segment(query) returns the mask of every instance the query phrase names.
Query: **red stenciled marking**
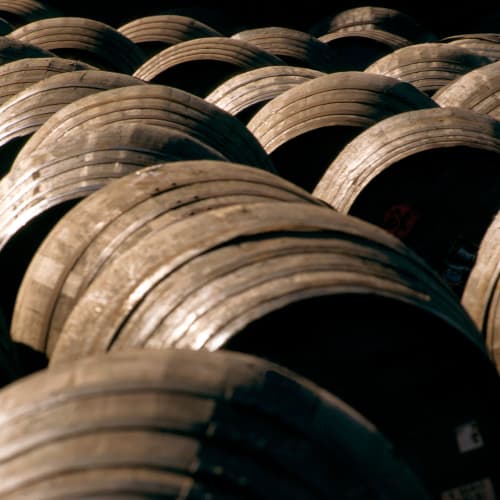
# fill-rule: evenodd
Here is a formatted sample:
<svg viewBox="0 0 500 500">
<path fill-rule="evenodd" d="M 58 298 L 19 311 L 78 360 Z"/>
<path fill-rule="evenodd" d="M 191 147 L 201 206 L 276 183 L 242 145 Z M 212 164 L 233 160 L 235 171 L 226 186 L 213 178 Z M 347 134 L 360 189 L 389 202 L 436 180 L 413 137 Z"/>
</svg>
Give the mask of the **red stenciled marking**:
<svg viewBox="0 0 500 500">
<path fill-rule="evenodd" d="M 394 235 L 401 239 L 403 239 L 409 236 L 415 227 L 420 217 L 419 213 L 412 207 L 406 204 L 397 204 L 392 206 L 385 212 L 383 220 L 383 228 Z"/>
</svg>

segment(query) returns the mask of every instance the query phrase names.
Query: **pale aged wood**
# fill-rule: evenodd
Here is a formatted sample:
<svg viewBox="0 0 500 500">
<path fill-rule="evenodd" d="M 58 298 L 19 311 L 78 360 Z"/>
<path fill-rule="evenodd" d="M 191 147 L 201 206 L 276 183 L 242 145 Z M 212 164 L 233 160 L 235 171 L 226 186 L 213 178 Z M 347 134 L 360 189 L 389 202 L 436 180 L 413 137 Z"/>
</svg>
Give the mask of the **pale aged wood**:
<svg viewBox="0 0 500 500">
<path fill-rule="evenodd" d="M 429 95 L 433 95 L 437 90 L 464 74 L 472 70 L 490 63 L 490 59 L 458 46 L 442 43 L 422 43 L 401 48 L 376 61 L 365 70 L 368 73 L 390 76 L 409 83 Z"/>
<path fill-rule="evenodd" d="M 500 326 L 499 278 L 500 274 L 500 250 L 499 239 L 500 217 L 498 214 L 491 223 L 481 243 L 476 260 L 468 279 L 462 298 L 462 303 L 480 331 L 482 332 L 497 367 L 500 372 L 500 350 L 499 346 Z"/>
<path fill-rule="evenodd" d="M 61 12 L 53 7 L 49 7 L 43 2 L 39 2 L 35 0 L 0 0 L 0 17 L 7 19 L 12 24 L 17 27 L 36 20 L 52 17 L 61 16 Z"/>
<path fill-rule="evenodd" d="M 433 95 L 433 99 L 442 107 L 457 107 L 465 109 L 469 109 L 479 113 L 488 115 L 500 121 L 500 61 L 480 67 L 480 68 L 471 71 L 451 82 L 442 88 Z"/>
<path fill-rule="evenodd" d="M 283 60 L 262 49 L 247 42 L 226 37 L 208 37 L 181 42 L 158 53 L 149 59 L 133 74 L 137 77 L 149 82 L 166 84 L 181 88 L 199 96 L 204 97 L 227 79 L 240 72 L 264 66 L 285 64 Z"/>
<path fill-rule="evenodd" d="M 442 42 L 451 43 L 449 44 L 465 48 L 477 54 L 490 58 L 492 62 L 500 60 L 500 35 L 497 33 L 475 33 L 471 34 L 464 34 L 447 37 L 441 40 Z"/>
<path fill-rule="evenodd" d="M 292 66 L 281 65 L 263 67 L 241 73 L 229 79 L 211 92 L 205 99 L 232 115 L 241 118 L 244 114 L 246 122 L 267 102 L 293 87 L 311 79 L 324 75 L 324 73 L 312 69 Z M 246 115 L 251 112 L 247 120 Z"/>
<path fill-rule="evenodd" d="M 371 225 L 366 226 L 353 218 L 339 216 L 327 208 L 278 202 L 272 203 L 253 203 L 208 209 L 174 224 L 163 224 L 155 226 L 140 239 L 136 238 L 132 245 L 105 266 L 84 292 L 67 319 L 53 353 L 53 362 L 58 362 L 109 349 L 116 342 L 121 330 L 135 311 L 141 313 L 141 304 L 171 275 L 174 284 L 176 272 L 184 266 L 224 245 L 232 246 L 231 241 L 255 234 L 265 239 L 267 233 L 276 233 L 276 237 L 287 232 L 304 232 L 325 231 L 324 237 L 335 239 L 338 232 L 359 235 L 366 232 L 366 243 L 370 248 L 377 240 L 405 254 L 404 246 L 398 244 L 396 239 Z M 409 282 L 400 281 L 401 277 L 393 276 L 389 266 L 385 271 L 378 271 L 375 262 L 372 269 L 359 274 L 351 291 L 364 290 L 368 293 L 388 295 L 398 300 L 399 293 L 405 302 L 412 302 L 419 308 L 432 311 L 442 317 L 445 302 L 450 312 L 448 320 L 457 328 L 467 333 L 472 341 L 478 343 L 475 329 L 450 292 L 436 282 L 436 276 L 427 268 L 425 275 L 432 285 L 426 291 L 426 285 L 417 283 L 426 266 L 417 259 L 415 272 Z M 300 294 L 294 297 L 293 290 L 304 293 L 303 297 L 328 294 L 343 293 L 349 288 L 347 276 L 353 281 L 355 277 L 348 272 L 347 258 L 345 271 L 333 264 L 323 267 L 325 273 L 318 273 L 302 283 L 299 279 L 291 282 L 290 298 L 284 298 L 288 293 L 277 285 L 270 290 L 275 297 L 287 301 L 301 300 Z M 189 343 L 191 347 L 219 346 L 245 326 L 245 311 L 254 299 L 259 303 L 260 295 L 256 292 L 251 300 L 221 312 L 240 319 L 241 324 L 221 321 L 229 328 L 218 336 L 213 322 L 213 340 L 201 330 Z M 176 340 L 181 337 L 174 334 L 184 323 L 184 318 L 195 318 L 185 311 L 179 318 L 179 323 L 173 322 L 161 332 L 163 336 L 173 335 Z M 231 286 L 218 288 L 215 284 L 213 299 L 216 304 L 224 304 L 224 293 L 231 295 Z M 212 268 L 204 266 L 208 281 L 216 280 L 218 265 L 212 269 L 216 276 L 211 276 Z M 411 259 L 417 258 L 411 251 L 405 264 L 406 273 L 410 273 Z M 273 278 L 272 272 L 268 271 L 258 275 L 264 280 Z M 304 266 L 311 265 L 314 271 L 316 263 L 305 258 Z M 261 314 L 269 312 L 270 296 Z M 207 291 L 204 295 L 208 308 L 211 294 Z M 252 294 L 251 275 L 246 288 Z M 160 323 L 164 313 L 159 302 Z M 382 261 L 389 256 L 382 252 L 379 257 Z M 342 250 L 336 250 L 334 242 L 332 252 L 342 254 Z M 245 250 L 236 247 L 236 256 Z M 402 257 L 397 251 L 394 257 L 396 261 Z M 435 292 L 436 307 L 432 306 Z M 300 265 L 295 270 L 300 275 Z M 195 279 L 200 279 L 199 269 Z M 143 331 L 136 331 L 136 335 L 141 335 Z M 411 279 L 417 280 L 413 286 Z"/>
<path fill-rule="evenodd" d="M 170 14 L 172 15 L 156 15 L 137 18 L 121 26 L 118 31 L 127 37 L 140 47 L 146 53 L 151 56 L 163 49 L 184 41 L 199 38 L 215 36 L 220 37 L 223 35 L 208 25 L 190 17 Z"/>
<path fill-rule="evenodd" d="M 140 80 L 126 74 L 95 70 L 82 70 L 53 75 L 28 87 L 10 98 L 0 106 L 0 136 L 1 168 L 1 173 L 6 173 L 10 167 L 9 163 L 13 161 L 27 139 L 56 112 L 68 104 L 86 96 L 105 90 L 122 87 L 142 84 Z"/>
<path fill-rule="evenodd" d="M 0 105 L 11 97 L 27 88 L 27 87 L 53 75 L 73 71 L 78 71 L 88 69 L 94 69 L 90 65 L 74 60 L 55 57 L 43 57 L 33 58 L 27 57 L 0 66 Z"/>
<path fill-rule="evenodd" d="M 386 117 L 409 110 L 436 107 L 434 101 L 411 85 L 386 76 L 351 71 L 333 73 L 305 82 L 281 94 L 266 104 L 248 123 L 248 127 L 272 159 L 280 175 L 310 191 L 312 191 L 328 166 L 342 148 L 360 132 Z"/>
<path fill-rule="evenodd" d="M 83 127 L 79 130 L 90 130 L 95 127 L 120 121 L 146 123 L 171 127 L 175 131 L 188 134 L 219 151 L 230 160 L 244 164 L 255 165 L 268 170 L 274 170 L 271 161 L 256 139 L 242 123 L 213 104 L 176 88 L 149 84 L 104 91 L 81 99 L 63 108 L 49 119 L 30 139 L 17 157 L 14 168 L 43 145 L 56 142 L 77 127 Z"/>
<path fill-rule="evenodd" d="M 340 211 L 362 218 L 385 228 L 402 239 L 432 265 L 460 296 L 482 237 L 492 218 L 499 209 L 500 184 L 498 178 L 497 167 L 500 150 L 500 131 L 496 120 L 469 110 L 457 108 L 435 108 L 404 113 L 381 121 L 355 138 L 334 160 L 316 187 L 314 194 Z"/>
<path fill-rule="evenodd" d="M 318 203 L 315 199 L 295 186 L 278 177 L 261 170 L 229 163 L 203 161 L 161 165 L 140 172 L 113 183 L 81 203 L 66 215 L 54 229 L 34 256 L 19 291 L 11 332 L 13 338 L 50 355 L 56 343 L 61 328 L 78 299 L 95 279 L 102 269 L 148 234 L 196 214 L 221 206 L 270 200 Z"/>
<path fill-rule="evenodd" d="M 111 71 L 116 71 L 131 74 L 144 62 L 145 57 L 140 48 L 129 39 L 110 26 L 97 20 L 77 17 L 63 16 L 34 21 L 15 30 L 8 36 L 17 40 L 33 44 L 43 49 L 49 50 L 65 58 L 69 53 L 74 58 Z"/>
<path fill-rule="evenodd" d="M 321 36 L 328 33 L 369 30 L 379 30 L 384 31 L 398 35 L 414 42 L 433 41 L 437 37 L 418 22 L 418 20 L 410 16 L 399 10 L 382 6 L 362 6 L 344 10 L 331 16 L 325 17 L 319 20 L 315 24 L 309 31 L 316 36 Z"/>
<path fill-rule="evenodd" d="M 241 31 L 231 37 L 233 39 L 242 40 L 261 48 L 266 51 L 279 57 L 289 64 L 301 67 L 306 67 L 327 73 L 340 69 L 335 59 L 335 54 L 328 45 L 319 40 L 315 37 L 302 31 L 289 28 L 270 26 L 272 27 L 255 28 Z"/>
<path fill-rule="evenodd" d="M 405 38 L 390 32 L 372 28 L 370 29 L 343 30 L 331 32 L 317 38 L 328 45 L 329 45 L 334 52 L 339 70 L 345 71 L 349 71 L 353 70 L 362 71 L 377 60 L 386 55 L 402 47 L 410 45 L 412 42 Z"/>
<path fill-rule="evenodd" d="M 1 301 L 8 322 L 14 303 L 15 296 L 25 270 L 35 250 L 56 222 L 79 200 L 119 177 L 143 167 L 162 162 L 204 158 L 224 160 L 224 156 L 214 149 L 198 140 L 181 133 L 161 127 L 137 123 L 116 123 L 100 128 L 96 128 L 88 133 L 74 135 L 48 145 L 30 158 L 31 164 L 11 184 L 12 189 L 3 199 L 4 203 L 0 209 L 3 215 L 0 224 L 1 240 L 0 265 L 3 270 L 3 287 L 1 291 Z M 3 184 L 15 173 L 11 173 L 2 179 Z"/>
<path fill-rule="evenodd" d="M 408 467 L 393 455 L 392 446 L 368 421 L 339 399 L 303 378 L 275 364 L 250 356 L 234 353 L 213 353 L 174 350 L 170 351 L 135 351 L 98 357 L 33 375 L 0 392 L 0 417 L 4 425 L 0 432 L 2 462 L 0 468 L 2 496 L 31 490 L 31 484 L 41 483 L 44 492 L 53 482 L 59 491 L 73 490 L 75 478 L 88 476 L 89 482 L 80 484 L 79 490 L 108 489 L 102 482 L 113 485 L 115 495 L 134 484 L 141 491 L 153 487 L 147 483 L 159 475 L 158 487 L 164 488 L 175 478 L 187 488 L 199 485 L 237 494 L 238 498 L 258 496 L 271 499 L 286 494 L 287 498 L 307 499 L 375 493 L 390 499 L 426 499 L 427 495 Z M 119 467 L 131 470 L 135 465 L 143 472 L 127 479 L 113 470 Z M 63 477 L 70 473 L 67 487 Z"/>
</svg>

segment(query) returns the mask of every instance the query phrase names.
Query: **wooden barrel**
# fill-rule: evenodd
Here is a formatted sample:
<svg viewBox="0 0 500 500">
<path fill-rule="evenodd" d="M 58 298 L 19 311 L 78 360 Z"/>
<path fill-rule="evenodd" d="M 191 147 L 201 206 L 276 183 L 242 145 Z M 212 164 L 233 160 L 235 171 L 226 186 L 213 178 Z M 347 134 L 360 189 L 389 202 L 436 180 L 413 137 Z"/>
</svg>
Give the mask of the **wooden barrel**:
<svg viewBox="0 0 500 500">
<path fill-rule="evenodd" d="M 437 108 L 404 113 L 387 119 L 375 125 L 358 136 L 344 149 L 330 166 L 314 191 L 314 195 L 329 203 L 340 211 L 357 216 L 383 227 L 402 239 L 425 259 L 461 295 L 478 246 L 492 218 L 499 211 L 500 187 L 497 173 L 498 155 L 500 151 L 500 130 L 496 120 L 465 109 L 453 108 Z"/>
<path fill-rule="evenodd" d="M 399 49 L 383 57 L 366 68 L 365 72 L 390 76 L 410 83 L 430 96 L 439 89 L 457 78 L 461 75 L 492 62 L 489 58 L 482 56 L 461 47 L 443 43 L 420 43 Z"/>
<path fill-rule="evenodd" d="M 467 281 L 462 298 L 462 303 L 484 337 L 498 370 L 500 371 L 500 352 L 498 339 L 500 335 L 500 321 L 499 280 L 500 270 L 498 265 L 500 253 L 498 243 L 500 231 L 500 216 L 497 214 L 491 223 L 481 242 L 477 256 Z"/>
<path fill-rule="evenodd" d="M 325 43 L 331 48 L 335 55 L 335 60 L 339 71 L 362 71 L 379 59 L 400 48 L 411 44 L 411 42 L 405 38 L 390 32 L 377 29 L 357 29 L 355 30 L 343 30 L 330 32 L 318 37 L 319 40 Z"/>
<path fill-rule="evenodd" d="M 125 74 L 96 70 L 81 70 L 54 75 L 30 86 L 10 98 L 0 106 L 0 177 L 7 173 L 20 150 L 32 134 L 37 130 L 55 113 L 68 104 L 86 96 L 109 89 L 142 84 L 141 80 Z"/>
<path fill-rule="evenodd" d="M 450 36 L 440 40 L 443 42 L 465 48 L 475 53 L 489 58 L 492 62 L 500 60 L 500 34 L 496 33 L 477 33 L 473 34 L 466 34 Z"/>
<path fill-rule="evenodd" d="M 220 153 L 195 138 L 161 127 L 138 123 L 116 123 L 85 134 L 78 134 L 65 140 L 60 140 L 46 148 L 41 148 L 37 154 L 30 157 L 30 164 L 18 174 L 14 172 L 3 178 L 0 187 L 9 184 L 11 190 L 3 193 L 0 209 L 2 215 L 0 227 L 1 243 L 0 262 L 4 271 L 3 278 L 5 286 L 0 290 L 0 302 L 7 320 L 9 320 L 17 291 L 25 270 L 38 246 L 56 222 L 77 202 L 118 177 L 156 163 L 192 159 L 226 159 Z"/>
<path fill-rule="evenodd" d="M 169 127 L 173 130 L 190 135 L 219 151 L 230 160 L 246 164 L 259 166 L 268 170 L 273 170 L 272 162 L 255 138 L 242 123 L 214 105 L 176 88 L 149 84 L 109 90 L 85 97 L 63 108 L 49 119 L 30 139 L 23 148 L 16 159 L 13 168 L 25 161 L 38 149 L 43 145 L 54 143 L 77 127 L 81 130 L 90 130 L 106 124 L 118 122 L 138 122 Z"/>
<path fill-rule="evenodd" d="M 16 27 L 41 19 L 60 16 L 61 12 L 56 8 L 46 5 L 45 2 L 40 2 L 36 0 L 0 0 L 0 16 Z"/>
<path fill-rule="evenodd" d="M 247 42 L 225 37 L 209 37 L 191 40 L 179 43 L 160 52 L 146 61 L 133 75 L 146 81 L 167 85 L 179 88 L 201 97 L 205 96 L 224 81 L 238 73 L 264 66 L 285 64 L 281 59 Z"/>
<path fill-rule="evenodd" d="M 335 57 L 335 54 L 328 45 L 319 40 L 315 37 L 302 31 L 289 28 L 276 27 L 270 26 L 271 27 L 254 28 L 241 31 L 230 38 L 244 41 L 252 44 L 268 52 L 277 56 L 288 64 L 294 66 L 305 67 L 327 73 L 329 73 L 340 69 Z"/>
<path fill-rule="evenodd" d="M 138 45 L 145 54 L 150 57 L 162 50 L 178 43 L 193 39 L 214 36 L 219 37 L 223 36 L 220 32 L 201 22 L 189 17 L 177 15 L 154 15 L 150 16 L 137 18 L 121 26 L 118 31 Z"/>
<path fill-rule="evenodd" d="M 10 33 L 9 37 L 28 43 L 32 43 L 39 47 L 50 51 L 61 57 L 69 57 L 89 63 L 103 69 L 131 74 L 144 62 L 145 57 L 139 47 L 126 37 L 107 24 L 92 19 L 64 16 L 35 21 L 25 25 Z"/>
<path fill-rule="evenodd" d="M 224 82 L 207 96 L 205 100 L 216 105 L 225 111 L 247 123 L 263 105 L 284 92 L 304 82 L 325 74 L 312 69 L 292 66 L 280 65 L 282 66 L 268 66 L 241 73 Z"/>
<path fill-rule="evenodd" d="M 399 10 L 380 6 L 363 6 L 344 10 L 336 14 L 319 19 L 308 31 L 314 35 L 319 37 L 328 33 L 369 30 L 379 30 L 395 34 L 413 42 L 423 42 L 435 40 L 436 36 L 427 29 L 416 19 Z"/>
<path fill-rule="evenodd" d="M 500 119 L 500 61 L 480 67 L 480 68 L 471 71 L 451 82 L 447 85 L 443 87 L 433 95 L 433 99 L 442 107 L 457 107 L 465 109 L 469 109 L 479 113 L 488 115 L 498 120 Z"/>
<path fill-rule="evenodd" d="M 249 204 L 238 204 L 236 199 L 236 203 L 224 208 L 210 207 L 192 217 L 172 225 L 163 223 L 153 226 L 149 235 L 129 242 L 119 256 L 111 261 L 107 267 L 102 266 L 100 274 L 85 292 L 68 319 L 60 341 L 57 343 L 54 355 L 58 354 L 60 360 L 75 356 L 80 357 L 94 350 L 108 349 L 113 344 L 117 342 L 118 328 L 124 328 L 122 312 L 129 311 L 145 300 L 148 293 L 156 293 L 155 283 L 171 274 L 175 282 L 175 271 L 183 260 L 188 257 L 195 264 L 193 250 L 200 259 L 206 253 L 208 258 L 212 249 L 216 251 L 223 246 L 222 241 L 232 249 L 231 243 L 236 237 L 239 242 L 245 235 L 262 234 L 262 238 L 269 232 L 279 235 L 290 231 L 299 232 L 306 231 L 304 236 L 307 241 L 308 232 L 331 229 L 338 225 L 347 224 L 349 229 L 356 227 L 350 217 L 339 217 L 327 207 L 310 207 L 309 204 L 295 206 L 285 202 L 265 203 L 251 200 Z M 471 322 L 461 323 L 467 318 L 448 289 L 437 284 L 436 301 L 441 303 L 440 307 L 432 307 L 427 296 L 423 301 L 411 289 L 412 285 L 406 282 L 408 290 L 408 301 L 415 301 L 427 310 L 430 306 L 433 312 L 440 316 L 440 309 L 446 302 L 451 311 L 456 311 L 448 317 L 457 327 L 470 332 Z M 372 231 L 375 238 L 384 237 L 386 242 L 394 245 L 397 240 L 372 226 L 365 227 L 360 222 L 360 229 Z M 126 261 L 128 265 L 122 266 L 123 272 L 116 274 L 113 283 L 109 281 L 110 271 Z M 210 341 L 215 347 L 228 335 L 216 335 L 214 330 L 214 339 Z M 215 304 L 223 304 L 223 300 L 216 298 L 222 293 L 232 294 L 230 286 L 227 290 L 214 295 Z M 93 315 L 98 314 L 97 323 L 81 320 L 88 314 Z M 201 227 L 205 227 L 214 235 L 207 240 L 200 232 Z M 387 284 L 387 288 L 381 285 L 382 294 L 391 295 L 391 286 Z M 136 266 L 144 268 L 142 274 L 134 276 L 132 270 Z M 131 289 L 141 289 L 141 293 L 132 300 Z M 165 238 L 171 241 L 168 249 L 159 242 Z M 182 242 L 173 236 L 180 230 L 184 235 Z M 111 299 L 105 310 L 103 310 L 101 302 L 107 298 Z M 92 328 L 93 333 L 83 334 L 79 332 L 83 328 Z M 270 293 L 285 295 L 284 291 L 277 287 Z M 311 294 L 321 293 L 321 287 L 315 289 L 311 284 Z M 314 260 L 306 259 L 303 266 L 314 265 Z M 91 292 L 97 286 L 101 290 L 99 297 Z M 304 284 L 291 282 L 292 289 L 296 285 L 300 291 Z M 167 250 L 177 257 L 173 261 L 169 261 Z M 238 252 L 245 251 L 237 246 L 235 257 L 237 266 Z M 229 315 L 236 313 L 236 309 L 226 308 Z M 268 275 L 264 273 L 263 278 L 273 280 L 273 274 Z M 292 292 L 287 300 L 298 300 Z M 335 252 L 335 232 L 331 235 Z M 305 216 L 313 217 L 309 225 L 306 221 Z M 205 238 L 201 246 L 197 242 L 202 236 Z M 360 272 L 359 278 L 361 284 L 365 279 Z M 419 262 L 417 274 L 423 272 Z M 437 277 L 429 270 L 432 281 Z M 149 336 L 138 330 L 137 335 Z M 400 245 L 399 250 L 404 253 L 406 249 Z M 413 253 L 409 251 L 410 258 L 416 258 Z M 153 281 L 150 280 L 150 274 L 155 276 Z M 398 296 L 394 290 L 402 291 L 397 287 L 392 291 Z M 321 274 L 318 283 L 323 283 Z M 268 218 L 262 214 L 269 212 Z M 143 279 L 148 280 L 140 286 Z M 165 221 L 172 220 L 170 215 Z M 405 262 L 409 268 L 411 262 Z M 208 267 L 206 273 L 212 273 Z M 239 224 L 231 224 L 237 220 Z M 256 293 L 255 300 L 260 297 Z M 235 324 L 232 328 L 240 328 Z M 304 228 L 300 229 L 301 225 L 305 224 Z M 150 327 L 156 327 L 151 322 Z M 159 241 L 153 246 L 155 240 Z"/>
<path fill-rule="evenodd" d="M 95 99 L 100 94 L 126 89 L 116 89 L 89 96 L 67 106 L 55 114 L 29 140 L 17 157 L 14 168 L 0 181 L 1 243 L 1 260 L 6 269 L 5 282 L 10 282 L 0 292 L 5 316 L 10 318 L 18 286 L 35 249 L 57 220 L 80 199 L 114 179 L 141 167 L 168 160 L 202 158 L 240 160 L 245 164 L 258 164 L 273 171 L 271 162 L 256 140 L 241 122 L 207 102 L 179 90 L 157 85 L 129 86 L 134 92 Z M 147 124 L 165 127 L 171 131 L 191 135 L 193 140 L 183 142 L 182 148 L 175 147 L 172 155 L 172 147 L 178 143 L 177 139 L 169 140 L 169 131 L 156 131 L 155 147 L 150 147 L 147 131 L 142 135 L 141 131 Z M 132 136 L 102 137 L 97 130 L 107 124 L 132 125 L 138 133 Z M 63 139 L 73 129 L 77 139 L 66 144 Z M 227 137 L 227 130 L 231 130 L 231 136 Z"/>
<path fill-rule="evenodd" d="M 176 350 L 160 352 L 131 350 L 127 352 L 90 358 L 77 363 L 44 371 L 23 379 L 0 392 L 0 417 L 3 423 L 0 433 L 0 493 L 3 498 L 31 498 L 34 493 L 46 499 L 84 497 L 104 494 L 108 498 L 128 498 L 131 489 L 139 497 L 159 495 L 163 498 L 178 498 L 179 489 L 190 498 L 199 498 L 201 492 L 214 493 L 209 498 L 287 498 L 301 500 L 324 498 L 374 498 L 423 500 L 429 497 L 407 465 L 396 456 L 390 443 L 371 423 L 335 396 L 284 368 L 255 357 L 229 352 L 212 353 Z"/>
<path fill-rule="evenodd" d="M 22 91 L 31 85 L 56 74 L 73 71 L 78 71 L 93 68 L 89 65 L 79 61 L 54 57 L 38 57 L 36 58 L 23 58 L 6 64 L 0 65 L 0 104 L 1 104 L 16 94 Z"/>
<path fill-rule="evenodd" d="M 30 43 L 27 43 L 12 39 L 10 36 L 0 36 L 0 66 L 18 60 L 28 58 L 41 58 L 54 57 L 54 54 L 37 46 Z"/>
<path fill-rule="evenodd" d="M 434 495 L 458 485 L 487 477 L 497 482 L 496 454 L 500 452 L 497 423 L 500 412 L 499 378 L 478 332 L 448 287 L 414 253 L 384 231 L 323 207 L 275 201 L 214 208 L 149 233 L 104 267 L 76 303 L 62 329 L 50 360 L 53 367 L 98 352 L 120 350 L 133 346 L 164 348 L 171 347 L 214 350 L 222 348 L 255 354 L 287 366 L 337 394 L 373 420 L 380 429 L 392 439 Z M 458 428 L 466 432 L 479 426 L 482 443 L 473 455 L 457 453 Z"/>
<path fill-rule="evenodd" d="M 32 259 L 18 294 L 11 330 L 13 338 L 50 357 L 65 321 L 78 299 L 96 278 L 100 271 L 149 232 L 218 206 L 272 200 L 319 204 L 310 195 L 279 177 L 262 170 L 236 164 L 210 161 L 193 161 L 158 165 L 112 183 L 78 205 L 62 218 L 47 237 Z M 52 276 L 51 283 L 39 277 L 47 272 Z"/>
<path fill-rule="evenodd" d="M 239 9 L 229 10 L 220 6 L 204 6 L 199 4 L 197 5 L 188 5 L 173 7 L 165 7 L 161 9 L 161 14 L 168 15 L 178 15 L 191 18 L 215 29 L 227 37 L 240 29 L 242 25 L 246 25 L 246 20 L 243 18 Z"/>
<path fill-rule="evenodd" d="M 248 124 L 248 128 L 270 156 L 279 174 L 311 192 L 328 166 L 343 147 L 361 131 L 387 116 L 414 109 L 434 107 L 437 105 L 431 99 L 410 85 L 392 78 L 360 72 L 338 72 L 323 76 L 301 84 L 283 93 L 263 106 Z"/>
<path fill-rule="evenodd" d="M 438 59 L 431 73 L 428 60 L 418 56 L 407 67 L 431 86 L 434 77 L 448 79 L 447 89 L 414 99 L 389 84 L 318 89 L 284 103 L 252 125 L 264 131 L 259 137 L 211 104 L 160 85 L 132 85 L 124 93 L 105 90 L 106 98 L 69 103 L 35 133 L 0 190 L 0 270 L 0 386 L 43 366 L 26 363 L 26 352 L 52 355 L 51 367 L 35 385 L 21 385 L 21 399 L 0 397 L 0 498 L 123 498 L 308 498 L 425 499 L 420 482 L 434 499 L 500 497 L 500 383 L 495 332 L 500 294 L 496 232 L 500 193 L 497 171 L 500 142 L 493 81 L 481 78 L 462 61 Z M 372 45 L 427 41 L 425 31 L 396 13 L 370 6 L 338 18 L 330 48 L 356 46 L 362 55 L 361 39 Z M 220 78 L 243 69 L 210 58 L 187 61 L 164 72 L 176 86 L 193 85 L 201 97 Z M 226 351 L 188 353 L 170 370 L 152 359 L 99 368 L 132 346 L 174 357 L 180 349 Z M 495 33 L 441 39 L 444 45 L 495 59 Z M 317 80 L 312 77 L 282 91 L 277 80 L 267 87 L 258 79 L 241 90 L 235 102 L 242 104 L 251 88 L 269 101 Z M 220 33 L 236 33 L 273 14 L 271 5 L 240 6 L 252 15 Z M 42 115 L 42 107 L 17 98 L 5 134 L 20 133 L 24 110 Z M 337 214 L 313 189 L 321 177 L 348 208 Z M 303 376 L 342 399 L 329 405 L 310 396 L 308 385 Z M 125 17 L 126 6 L 98 6 L 95 17 Z M 13 325 L 8 325 L 14 297 L 30 257 L 34 256 L 19 294 Z M 205 168 L 171 162 L 196 157 L 218 159 Z M 465 97 L 464 104 L 435 107 L 447 92 Z M 227 367 L 232 350 L 261 358 L 234 359 L 235 370 Z M 312 14 L 313 6 L 302 6 L 295 21 L 300 25 Z M 454 85 L 465 70 L 472 83 L 459 92 Z M 61 221 L 36 254 L 34 250 L 56 221 Z M 342 159 L 339 179 L 325 169 Z M 158 167 L 135 173 L 138 168 L 158 161 L 171 163 Z M 85 362 L 76 357 L 105 351 L 109 353 Z M 438 30 L 440 6 L 428 9 Z M 195 355 L 206 356 L 194 379 Z M 293 15 L 289 7 L 280 7 L 278 20 Z M 0 0 L 1 4 L 31 4 L 31 0 Z M 455 7 L 447 22 L 454 23 L 461 14 Z M 262 100 L 243 110 L 252 116 Z M 354 407 L 374 424 L 369 424 L 349 409 Z M 416 476 L 416 480 L 395 457 L 401 457 Z M 391 27 L 392 19 L 401 19 L 401 31 Z M 111 60 L 115 45 L 103 48 Z M 472 267 L 461 303 L 458 298 Z M 272 175 L 274 162 L 283 178 Z M 221 21 L 232 14 L 221 8 Z"/>
</svg>

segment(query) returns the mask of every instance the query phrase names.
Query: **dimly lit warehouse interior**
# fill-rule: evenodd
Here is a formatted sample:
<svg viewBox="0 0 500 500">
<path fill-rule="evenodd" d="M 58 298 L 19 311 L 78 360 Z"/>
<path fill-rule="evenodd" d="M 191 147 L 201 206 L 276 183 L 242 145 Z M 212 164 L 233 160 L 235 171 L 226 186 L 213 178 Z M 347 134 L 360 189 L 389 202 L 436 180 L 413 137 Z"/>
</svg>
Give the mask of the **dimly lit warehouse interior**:
<svg viewBox="0 0 500 500">
<path fill-rule="evenodd" d="M 0 0 L 0 459 L 0 499 L 60 500 L 75 499 L 500 500 L 500 8 L 493 3 L 314 1 L 304 3 L 146 0 L 126 3 Z"/>
</svg>

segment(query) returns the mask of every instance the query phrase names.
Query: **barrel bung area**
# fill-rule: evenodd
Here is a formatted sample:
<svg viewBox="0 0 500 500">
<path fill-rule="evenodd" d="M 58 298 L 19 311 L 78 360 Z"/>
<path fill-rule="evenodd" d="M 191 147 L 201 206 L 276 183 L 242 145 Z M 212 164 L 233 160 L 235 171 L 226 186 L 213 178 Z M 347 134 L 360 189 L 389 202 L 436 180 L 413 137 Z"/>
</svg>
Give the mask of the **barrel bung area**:
<svg viewBox="0 0 500 500">
<path fill-rule="evenodd" d="M 486 1 L 449 6 L 435 2 L 309 2 L 305 3 L 150 0 L 125 3 L 0 0 L 0 469 L 1 500 L 142 499 L 215 500 L 500 500 L 500 8 Z"/>
</svg>

